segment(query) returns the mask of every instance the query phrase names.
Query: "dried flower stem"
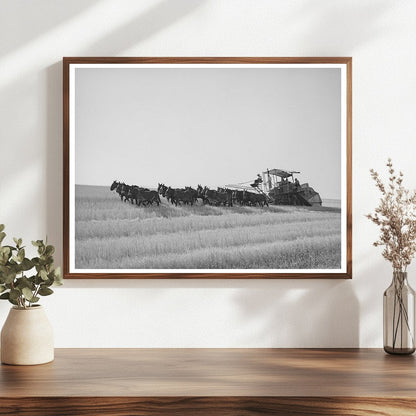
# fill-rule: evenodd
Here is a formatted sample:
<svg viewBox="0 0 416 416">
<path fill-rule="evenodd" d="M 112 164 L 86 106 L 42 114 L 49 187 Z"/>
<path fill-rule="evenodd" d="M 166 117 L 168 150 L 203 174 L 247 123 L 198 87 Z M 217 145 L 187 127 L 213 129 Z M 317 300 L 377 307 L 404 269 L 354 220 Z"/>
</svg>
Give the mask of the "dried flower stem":
<svg viewBox="0 0 416 416">
<path fill-rule="evenodd" d="M 375 246 L 384 246 L 382 254 L 384 258 L 392 263 L 394 271 L 405 271 L 415 255 L 416 251 L 416 192 L 406 189 L 403 185 L 403 172 L 397 174 L 393 167 L 391 159 L 389 157 L 387 164 L 389 175 L 388 183 L 384 184 L 375 170 L 370 170 L 371 176 L 382 195 L 378 206 L 373 213 L 366 216 L 374 223 L 380 227 L 380 235 L 378 240 L 372 244 Z"/>
</svg>

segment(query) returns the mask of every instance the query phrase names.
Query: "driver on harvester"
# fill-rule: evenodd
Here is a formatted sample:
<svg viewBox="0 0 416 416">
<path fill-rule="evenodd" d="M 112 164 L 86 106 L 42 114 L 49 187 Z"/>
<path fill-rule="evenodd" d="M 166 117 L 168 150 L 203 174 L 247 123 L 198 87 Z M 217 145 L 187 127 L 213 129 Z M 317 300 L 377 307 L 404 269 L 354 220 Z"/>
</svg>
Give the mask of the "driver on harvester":
<svg viewBox="0 0 416 416">
<path fill-rule="evenodd" d="M 257 188 L 263 181 L 260 175 L 261 174 L 257 174 L 257 177 L 252 184 L 249 185 L 252 187 Z"/>
</svg>

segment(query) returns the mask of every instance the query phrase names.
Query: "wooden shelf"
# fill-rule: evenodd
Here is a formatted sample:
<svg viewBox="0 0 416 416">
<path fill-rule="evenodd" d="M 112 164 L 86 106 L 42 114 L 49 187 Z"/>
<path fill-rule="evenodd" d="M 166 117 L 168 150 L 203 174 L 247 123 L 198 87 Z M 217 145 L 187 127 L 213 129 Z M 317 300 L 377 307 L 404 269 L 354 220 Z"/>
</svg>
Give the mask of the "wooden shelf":
<svg viewBox="0 0 416 416">
<path fill-rule="evenodd" d="M 391 356 L 378 349 L 57 349 L 54 362 L 39 366 L 0 366 L 0 414 L 37 415 L 179 415 L 183 416 L 216 415 L 356 415 L 377 414 L 407 416 L 416 414 L 416 362 L 414 356 Z"/>
</svg>

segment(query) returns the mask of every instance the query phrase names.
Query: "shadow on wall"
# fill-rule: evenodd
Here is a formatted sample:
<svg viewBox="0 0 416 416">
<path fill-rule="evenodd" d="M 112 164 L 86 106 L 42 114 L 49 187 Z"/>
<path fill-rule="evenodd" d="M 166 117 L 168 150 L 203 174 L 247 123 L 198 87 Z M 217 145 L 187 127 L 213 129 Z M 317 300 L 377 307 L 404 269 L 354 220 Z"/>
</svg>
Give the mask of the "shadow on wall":
<svg viewBox="0 0 416 416">
<path fill-rule="evenodd" d="M 297 30 L 295 35 L 301 44 L 300 48 L 303 48 L 305 38 L 314 38 L 315 56 L 328 56 L 351 55 L 353 50 L 372 40 L 376 37 L 382 35 L 386 28 L 384 27 L 388 20 L 382 21 L 379 19 L 395 5 L 389 0 L 381 0 L 374 4 L 374 2 L 361 2 L 357 1 L 347 2 L 329 2 L 325 0 L 311 2 L 302 2 L 302 4 L 297 10 L 296 16 Z"/>
<path fill-rule="evenodd" d="M 38 37 L 43 35 L 69 20 L 74 18 L 99 2 L 99 0 L 72 0 L 69 2 L 59 1 L 32 0 L 28 2 L 15 1 L 3 2 L 1 7 L 3 12 L 0 15 L 0 26 L 4 34 L 13 34 L 13 36 L 8 36 L 7 39 L 3 38 L 3 42 L 0 41 L 0 57 L 19 48 L 31 42 Z M 17 26 L 25 30 L 16 30 L 16 24 Z"/>
<path fill-rule="evenodd" d="M 62 231 L 63 217 L 62 213 L 63 209 L 63 189 L 62 185 L 63 181 L 62 162 L 63 147 L 62 92 L 62 62 L 53 65 L 47 68 L 47 122 L 46 145 L 47 152 L 46 165 L 46 203 L 47 208 L 45 222 L 49 241 L 54 242 L 56 249 L 56 254 L 57 263 L 62 264 L 58 259 L 62 259 Z"/>
<path fill-rule="evenodd" d="M 354 288 L 360 299 L 360 344 L 369 347 L 374 347 L 381 348 L 383 345 L 383 294 L 391 282 L 393 275 L 391 264 L 383 259 L 381 253 L 382 249 L 373 247 L 369 241 L 368 246 L 358 252 L 355 257 L 355 261 L 357 265 L 356 272 L 361 278 L 354 283 Z M 415 264 L 410 268 L 415 270 Z"/>
<path fill-rule="evenodd" d="M 157 293 L 160 307 L 168 309 L 174 316 L 178 301 L 182 303 L 178 311 L 179 316 L 185 310 L 189 310 L 189 318 L 183 317 L 188 329 L 195 327 L 197 338 L 201 332 L 214 331 L 215 335 L 222 334 L 218 345 L 210 346 L 279 347 L 315 348 L 334 347 L 358 347 L 360 343 L 360 309 L 358 300 L 353 290 L 352 281 L 320 279 L 236 280 L 195 280 L 66 280 L 65 289 L 93 289 L 96 297 L 102 288 L 125 289 L 141 289 L 139 297 L 130 291 L 128 296 L 133 296 L 132 302 L 136 301 L 146 293 Z M 200 319 L 196 324 L 192 315 L 197 304 L 214 305 L 228 312 L 224 315 L 214 309 L 208 314 L 202 311 L 196 312 Z M 152 325 L 164 326 L 164 318 L 160 321 L 159 311 L 153 311 L 158 317 Z M 190 296 L 194 298 L 184 302 L 182 296 Z M 185 347 L 193 340 L 176 346 Z M 141 315 L 148 308 L 142 305 Z M 379 317 L 377 317 L 376 328 L 380 326 Z M 164 307 L 162 299 L 169 299 Z M 187 295 L 184 290 L 191 289 Z M 154 306 L 148 305 L 150 311 Z M 136 319 L 144 319 L 142 315 Z"/>
<path fill-rule="evenodd" d="M 258 287 L 240 293 L 235 296 L 235 303 L 241 315 L 241 321 L 246 323 L 251 329 L 249 338 L 239 340 L 244 346 L 253 343 L 278 347 L 319 348 L 328 347 L 359 347 L 359 302 L 353 290 L 351 281 L 335 280 L 282 280 L 270 282 L 261 282 Z"/>
<path fill-rule="evenodd" d="M 62 139 L 63 135 L 62 104 L 62 62 L 57 62 L 47 68 L 47 117 L 45 121 L 47 126 L 47 149 L 46 188 L 47 210 L 46 216 L 47 232 L 50 242 L 62 242 L 62 185 L 63 181 L 62 170 L 62 154 L 63 150 Z M 135 17 L 128 23 L 107 35 L 94 44 L 88 46 L 80 56 L 96 56 L 101 55 L 112 56 L 140 42 L 167 27 L 204 4 L 202 0 L 179 0 L 174 2 L 165 0 L 150 8 L 140 15 Z M 56 243 L 56 259 L 62 259 L 62 245 Z"/>
<path fill-rule="evenodd" d="M 205 4 L 204 0 L 175 0 L 174 2 L 170 0 L 165 0 L 154 5 L 138 16 L 133 17 L 130 22 L 114 30 L 103 37 L 93 44 L 88 46 L 84 51 L 84 55 L 99 56 L 113 56 L 118 55 L 127 49 L 136 45 L 170 26 Z"/>
</svg>

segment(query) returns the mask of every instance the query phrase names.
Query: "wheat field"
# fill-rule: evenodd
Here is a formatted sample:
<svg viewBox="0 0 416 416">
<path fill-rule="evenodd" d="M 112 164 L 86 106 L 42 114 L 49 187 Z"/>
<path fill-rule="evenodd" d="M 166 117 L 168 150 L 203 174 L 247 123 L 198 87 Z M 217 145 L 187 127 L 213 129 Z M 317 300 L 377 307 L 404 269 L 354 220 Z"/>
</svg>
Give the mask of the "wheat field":
<svg viewBox="0 0 416 416">
<path fill-rule="evenodd" d="M 77 269 L 336 269 L 341 267 L 341 216 L 338 208 L 277 206 L 264 207 L 218 207 L 199 204 L 192 206 L 172 206 L 164 197 L 160 206 L 138 207 L 127 202 L 121 202 L 119 196 L 107 187 L 77 185 L 75 193 L 75 264 Z"/>
</svg>

